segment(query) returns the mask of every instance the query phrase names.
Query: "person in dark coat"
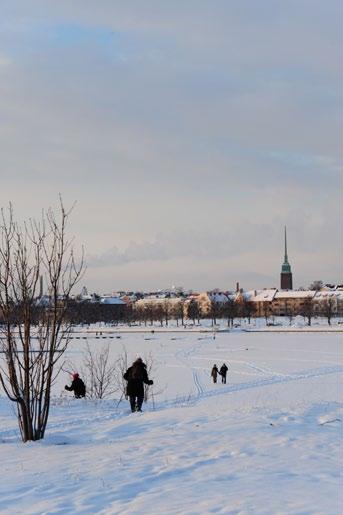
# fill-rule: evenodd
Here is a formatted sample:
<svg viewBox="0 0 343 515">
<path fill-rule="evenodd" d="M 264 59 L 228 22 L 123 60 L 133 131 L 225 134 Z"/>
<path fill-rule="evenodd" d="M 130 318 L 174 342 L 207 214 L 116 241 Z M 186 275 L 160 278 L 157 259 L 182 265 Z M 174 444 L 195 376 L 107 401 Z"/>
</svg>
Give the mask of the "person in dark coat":
<svg viewBox="0 0 343 515">
<path fill-rule="evenodd" d="M 224 362 L 219 371 L 219 372 L 222 378 L 222 383 L 226 384 L 226 377 L 228 369 L 227 365 Z"/>
<path fill-rule="evenodd" d="M 141 409 L 144 397 L 144 384 L 153 385 L 153 381 L 149 380 L 146 365 L 141 358 L 137 358 L 131 367 L 130 366 L 123 376 L 127 383 L 127 394 L 129 398 L 132 412 L 138 411 L 142 411 Z"/>
<path fill-rule="evenodd" d="M 84 383 L 82 379 L 80 378 L 78 373 L 74 373 L 72 376 L 73 380 L 71 384 L 71 386 L 65 385 L 65 390 L 70 391 L 74 391 L 74 394 L 75 398 L 81 398 L 85 397 L 86 392 L 86 388 Z"/>
<path fill-rule="evenodd" d="M 212 369 L 211 374 L 212 379 L 213 377 L 213 382 L 216 383 L 217 383 L 217 376 L 219 372 L 216 364 L 215 364 Z"/>
</svg>

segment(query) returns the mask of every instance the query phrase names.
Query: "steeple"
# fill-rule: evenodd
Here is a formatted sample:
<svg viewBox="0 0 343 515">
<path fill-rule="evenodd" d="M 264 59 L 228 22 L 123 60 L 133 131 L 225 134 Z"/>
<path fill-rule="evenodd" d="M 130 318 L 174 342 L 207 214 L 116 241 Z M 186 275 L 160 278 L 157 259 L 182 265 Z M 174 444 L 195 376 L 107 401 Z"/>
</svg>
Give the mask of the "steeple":
<svg viewBox="0 0 343 515">
<path fill-rule="evenodd" d="M 287 230 L 285 225 L 284 229 L 285 233 L 284 235 L 285 239 L 285 262 L 288 262 L 287 247 Z"/>
<path fill-rule="evenodd" d="M 286 227 L 285 225 L 284 232 L 284 243 L 285 247 L 284 252 L 284 261 L 282 265 L 282 272 L 287 273 L 291 273 L 291 269 L 290 265 L 288 261 L 287 244 L 287 232 Z"/>
<path fill-rule="evenodd" d="M 283 290 L 288 289 L 292 289 L 292 276 L 291 267 L 288 261 L 287 242 L 287 232 L 286 227 L 285 225 L 284 232 L 284 261 L 282 265 L 281 272 L 281 289 Z"/>
</svg>

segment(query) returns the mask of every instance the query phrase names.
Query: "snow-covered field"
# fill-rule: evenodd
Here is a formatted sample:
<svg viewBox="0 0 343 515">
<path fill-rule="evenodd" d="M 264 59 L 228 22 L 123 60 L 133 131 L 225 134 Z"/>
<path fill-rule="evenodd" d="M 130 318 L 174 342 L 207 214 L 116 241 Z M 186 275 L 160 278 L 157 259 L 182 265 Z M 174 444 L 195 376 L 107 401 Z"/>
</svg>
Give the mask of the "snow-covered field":
<svg viewBox="0 0 343 515">
<path fill-rule="evenodd" d="M 2 394 L 0 398 L 0 445 L 1 451 L 0 512 L 8 514 L 116 513 L 131 514 L 177 513 L 182 514 L 214 513 L 237 514 L 341 514 L 343 503 L 343 334 L 309 333 L 237 333 L 217 333 L 214 340 L 212 333 L 124 333 L 120 339 L 104 340 L 88 334 L 88 342 L 95 348 L 109 340 L 113 357 L 126 347 L 130 359 L 152 352 L 156 364 L 154 405 L 150 402 L 143 406 L 144 413 L 130 414 L 127 402 L 75 400 L 62 388 L 70 377 L 63 372 L 56 383 L 46 439 L 41 442 L 21 444 L 12 407 Z M 224 361 L 230 366 L 227 385 L 210 383 L 210 369 L 214 363 L 220 366 Z M 67 359 L 79 368 L 86 339 L 74 340 L 70 344 Z"/>
</svg>

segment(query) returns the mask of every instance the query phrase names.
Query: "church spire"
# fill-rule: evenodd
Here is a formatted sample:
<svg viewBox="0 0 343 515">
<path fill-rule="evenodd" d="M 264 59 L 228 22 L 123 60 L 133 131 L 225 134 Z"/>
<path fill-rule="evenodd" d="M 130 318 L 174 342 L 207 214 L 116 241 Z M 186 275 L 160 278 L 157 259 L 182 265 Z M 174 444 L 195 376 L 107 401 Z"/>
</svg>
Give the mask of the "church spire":
<svg viewBox="0 0 343 515">
<path fill-rule="evenodd" d="M 285 225 L 284 232 L 284 261 L 282 265 L 281 272 L 281 289 L 283 290 L 288 289 L 292 289 L 293 285 L 292 284 L 292 274 L 291 267 L 288 260 L 287 241 L 287 230 Z"/>
<path fill-rule="evenodd" d="M 284 230 L 285 247 L 284 263 L 288 263 L 287 245 L 287 230 L 285 225 Z"/>
</svg>

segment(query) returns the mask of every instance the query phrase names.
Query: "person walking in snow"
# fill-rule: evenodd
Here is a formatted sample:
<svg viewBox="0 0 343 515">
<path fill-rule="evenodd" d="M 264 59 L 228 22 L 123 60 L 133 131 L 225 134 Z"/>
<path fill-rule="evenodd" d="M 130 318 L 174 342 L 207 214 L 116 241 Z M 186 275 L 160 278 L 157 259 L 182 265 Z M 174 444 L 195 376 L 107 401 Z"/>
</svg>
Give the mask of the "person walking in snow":
<svg viewBox="0 0 343 515">
<path fill-rule="evenodd" d="M 72 373 L 73 382 L 72 380 L 71 386 L 65 385 L 65 390 L 70 391 L 74 391 L 74 394 L 75 398 L 81 398 L 85 397 L 86 392 L 86 388 L 84 383 L 82 379 L 80 378 L 78 373 L 74 373 L 73 375 Z"/>
<path fill-rule="evenodd" d="M 127 387 L 126 391 L 130 401 L 131 411 L 133 412 L 138 411 L 138 412 L 142 411 L 141 409 L 144 397 L 144 384 L 153 385 L 153 381 L 149 380 L 146 365 L 139 356 L 134 362 L 128 369 L 123 376 L 127 383 Z"/>
<path fill-rule="evenodd" d="M 219 371 L 220 376 L 221 374 L 222 379 L 222 383 L 226 384 L 226 377 L 228 369 L 227 365 L 224 362 Z"/>
<path fill-rule="evenodd" d="M 214 364 L 213 368 L 212 366 L 211 377 L 213 378 L 213 382 L 216 383 L 217 383 L 217 376 L 219 372 L 216 364 Z"/>
</svg>

